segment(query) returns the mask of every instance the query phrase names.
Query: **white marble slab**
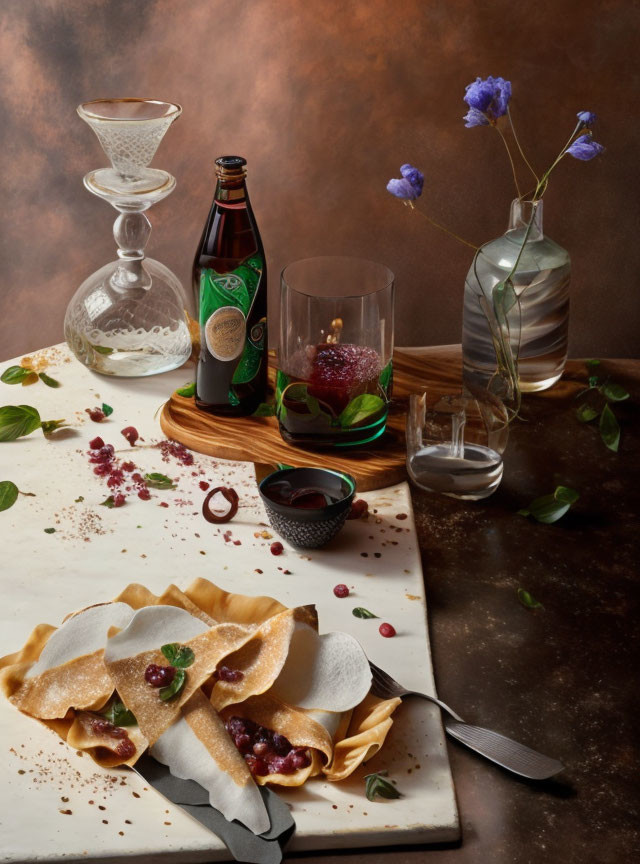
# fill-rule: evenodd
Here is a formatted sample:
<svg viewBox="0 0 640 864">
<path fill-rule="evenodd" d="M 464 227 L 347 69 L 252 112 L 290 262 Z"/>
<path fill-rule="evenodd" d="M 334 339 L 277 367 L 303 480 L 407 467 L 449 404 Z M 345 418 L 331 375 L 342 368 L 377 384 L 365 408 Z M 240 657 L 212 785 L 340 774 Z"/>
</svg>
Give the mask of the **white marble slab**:
<svg viewBox="0 0 640 864">
<path fill-rule="evenodd" d="M 57 624 L 68 611 L 111 598 L 133 580 L 159 592 L 172 581 L 181 587 L 201 575 L 234 592 L 271 594 L 288 605 L 316 603 L 322 631 L 344 629 L 360 640 L 371 659 L 411 687 L 434 693 L 427 628 L 424 587 L 407 484 L 364 495 L 377 513 L 365 521 L 350 521 L 330 547 L 304 554 L 286 545 L 282 557 L 269 554 L 270 541 L 253 535 L 267 519 L 257 494 L 252 465 L 197 456 L 193 468 L 163 463 L 158 449 L 131 450 L 131 457 L 143 471 L 161 471 L 179 479 L 176 491 L 158 492 L 147 503 L 133 497 L 119 510 L 98 506 L 110 492 L 101 478 L 95 477 L 85 455 L 89 439 L 98 434 L 118 449 L 129 449 L 119 430 L 133 424 L 149 444 L 163 437 L 154 414 L 172 390 L 192 377 L 191 367 L 148 379 L 111 379 L 89 373 L 61 346 L 48 350 L 53 360 L 47 372 L 63 384 L 57 391 L 38 383 L 28 387 L 0 385 L 0 404 L 28 404 L 37 407 L 43 419 L 65 418 L 74 424 L 73 434 L 46 441 L 39 430 L 16 442 L 0 444 L 0 480 L 13 480 L 21 490 L 37 497 L 20 497 L 12 508 L 0 514 L 2 546 L 0 656 L 18 649 L 38 622 Z M 130 771 L 102 771 L 86 755 L 83 759 L 46 728 L 21 714 L 0 697 L 0 860 L 14 862 L 89 860 L 198 862 L 228 860 L 225 847 L 178 808 L 168 804 Z M 416 699 L 402 705 L 384 749 L 345 783 L 330 784 L 318 779 L 286 794 L 298 828 L 288 848 L 292 851 L 451 841 L 459 835 L 455 797 L 438 710 Z M 236 487 L 242 506 L 232 523 L 217 528 L 202 519 L 200 480 Z M 369 802 L 364 795 L 363 774 L 386 768 L 404 796 L 398 800 Z M 378 634 L 379 621 L 355 619 L 350 612 L 360 604 L 396 626 L 397 637 L 385 640 Z M 104 401 L 115 409 L 108 421 L 95 425 L 83 411 Z M 336 599 L 331 589 L 340 581 L 353 588 L 350 598 Z M 228 541 L 223 538 L 225 528 L 234 532 Z"/>
</svg>

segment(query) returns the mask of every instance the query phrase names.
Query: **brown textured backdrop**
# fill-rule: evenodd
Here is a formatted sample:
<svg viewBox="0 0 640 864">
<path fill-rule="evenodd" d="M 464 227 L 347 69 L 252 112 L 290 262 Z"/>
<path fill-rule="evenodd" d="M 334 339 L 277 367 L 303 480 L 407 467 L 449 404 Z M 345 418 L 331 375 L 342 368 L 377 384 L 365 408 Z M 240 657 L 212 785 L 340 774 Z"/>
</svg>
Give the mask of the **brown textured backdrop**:
<svg viewBox="0 0 640 864">
<path fill-rule="evenodd" d="M 589 163 L 564 160 L 545 199 L 545 228 L 573 257 L 571 348 L 573 355 L 638 355 L 637 138 L 634 127 L 638 101 L 638 6 L 625 0 L 540 0 L 536 2 L 448 0 L 138 0 L 1 0 L 0 42 L 2 111 L 0 176 L 4 192 L 1 214 L 0 333 L 4 358 L 61 340 L 64 310 L 77 285 L 93 270 L 115 257 L 110 228 L 116 212 L 82 188 L 82 174 L 106 163 L 96 138 L 73 110 L 80 101 L 109 95 L 148 96 L 181 102 L 184 112 L 162 143 L 154 164 L 173 172 L 179 183 L 173 195 L 150 212 L 154 229 L 147 252 L 170 266 L 188 286 L 191 261 L 213 192 L 213 157 L 230 151 L 248 158 L 250 189 L 268 257 L 273 312 L 280 269 L 291 260 L 317 254 L 350 253 L 382 260 L 397 274 L 397 344 L 439 344 L 459 341 L 463 283 L 470 251 L 431 229 L 385 192 L 385 183 L 405 160 L 421 166 L 427 176 L 422 205 L 474 242 L 481 243 L 504 231 L 512 188 L 502 144 L 493 130 L 463 128 L 463 88 L 478 74 L 510 77 L 514 86 L 513 113 L 535 166 L 544 167 L 567 137 L 578 110 L 594 110 L 601 116 L 596 137 L 609 148 L 604 157 Z"/>
</svg>

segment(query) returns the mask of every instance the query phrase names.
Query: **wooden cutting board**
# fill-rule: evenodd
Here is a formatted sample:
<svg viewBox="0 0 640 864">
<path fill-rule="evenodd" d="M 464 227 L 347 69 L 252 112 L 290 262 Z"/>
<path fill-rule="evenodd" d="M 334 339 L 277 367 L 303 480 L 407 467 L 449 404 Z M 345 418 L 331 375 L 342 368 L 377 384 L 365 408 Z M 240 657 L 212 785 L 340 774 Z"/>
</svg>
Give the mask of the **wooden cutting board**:
<svg viewBox="0 0 640 864">
<path fill-rule="evenodd" d="M 229 418 L 210 415 L 197 409 L 193 398 L 180 397 L 174 393 L 163 407 L 160 417 L 160 424 L 165 435 L 200 453 L 229 460 L 254 462 L 259 477 L 274 469 L 279 464 L 322 467 L 344 471 L 354 476 L 360 491 L 384 488 L 406 479 L 405 452 L 405 421 L 409 395 L 427 390 L 445 393 L 460 390 L 461 372 L 460 349 L 447 347 L 408 352 L 396 351 L 393 356 L 394 372 L 393 397 L 385 434 L 376 441 L 348 452 L 342 449 L 310 450 L 287 444 L 280 435 L 276 418 Z M 270 366 L 270 378 L 273 386 L 275 368 Z"/>
</svg>

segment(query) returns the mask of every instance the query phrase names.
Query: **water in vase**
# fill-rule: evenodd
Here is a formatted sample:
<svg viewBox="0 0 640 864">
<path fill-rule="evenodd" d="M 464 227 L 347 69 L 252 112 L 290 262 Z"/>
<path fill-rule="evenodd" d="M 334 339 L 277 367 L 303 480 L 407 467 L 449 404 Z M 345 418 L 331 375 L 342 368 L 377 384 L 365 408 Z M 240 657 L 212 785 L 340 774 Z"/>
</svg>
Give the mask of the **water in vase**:
<svg viewBox="0 0 640 864">
<path fill-rule="evenodd" d="M 569 313 L 570 258 L 567 252 L 542 233 L 542 202 L 537 202 L 535 216 L 526 245 L 512 279 L 519 302 L 507 314 L 513 356 L 517 357 L 520 387 L 524 393 L 548 388 L 560 378 L 566 361 Z M 512 206 L 510 229 L 503 236 L 484 246 L 469 271 L 465 284 L 462 339 L 464 380 L 472 391 L 486 388 L 496 372 L 496 356 L 489 326 L 482 306 L 483 300 L 491 302 L 493 287 L 509 276 L 520 251 L 531 214 L 531 204 L 516 201 Z"/>
</svg>

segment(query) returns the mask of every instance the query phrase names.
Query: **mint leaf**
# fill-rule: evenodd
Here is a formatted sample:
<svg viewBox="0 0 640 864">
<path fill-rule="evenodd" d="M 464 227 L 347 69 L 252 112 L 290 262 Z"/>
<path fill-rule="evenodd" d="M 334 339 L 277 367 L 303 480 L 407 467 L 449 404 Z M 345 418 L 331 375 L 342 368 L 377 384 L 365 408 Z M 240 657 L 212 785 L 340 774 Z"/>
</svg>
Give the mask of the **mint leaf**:
<svg viewBox="0 0 640 864">
<path fill-rule="evenodd" d="M 349 402 L 338 418 L 340 424 L 343 428 L 355 426 L 379 414 L 385 407 L 385 401 L 379 396 L 372 394 L 361 394 Z"/>
<path fill-rule="evenodd" d="M 358 618 L 365 619 L 371 619 L 379 617 L 368 610 L 362 607 L 357 607 L 352 610 L 352 615 Z"/>
<path fill-rule="evenodd" d="M 18 406 L 8 406 L 0 407 L 0 442 L 12 441 L 31 433 L 42 425 L 39 413 L 36 409 L 30 406 L 22 405 Z"/>
<path fill-rule="evenodd" d="M 163 474 L 155 472 L 144 474 L 144 478 L 147 485 L 152 488 L 164 490 L 174 489 L 177 487 L 170 478 Z"/>
<path fill-rule="evenodd" d="M 394 785 L 384 778 L 389 773 L 385 770 L 365 776 L 365 793 L 368 800 L 373 801 L 375 800 L 376 795 L 388 799 L 399 799 L 402 795 Z"/>
<path fill-rule="evenodd" d="M 528 507 L 517 511 L 519 515 L 527 516 L 531 515 L 539 522 L 545 524 L 551 524 L 559 520 L 579 498 L 579 494 L 574 490 L 564 486 L 558 486 L 553 494 L 540 497 L 531 502 Z"/>
<path fill-rule="evenodd" d="M 614 402 L 623 401 L 629 398 L 630 394 L 625 388 L 618 384 L 613 382 L 608 382 L 602 385 L 601 390 L 602 394 L 609 400 Z"/>
<path fill-rule="evenodd" d="M 517 589 L 517 595 L 520 602 L 525 608 L 532 609 L 544 609 L 544 606 L 538 601 L 527 591 L 521 588 Z"/>
<path fill-rule="evenodd" d="M 40 371 L 39 376 L 40 380 L 46 385 L 52 388 L 57 388 L 61 386 L 59 382 L 46 374 L 46 373 Z"/>
<path fill-rule="evenodd" d="M 114 409 L 109 405 L 105 403 L 102 403 L 101 407 L 103 412 L 105 416 L 106 417 L 110 416 L 113 412 Z"/>
<path fill-rule="evenodd" d="M 177 395 L 184 397 L 191 397 L 195 395 L 196 386 L 195 382 L 191 382 L 184 385 L 180 388 L 175 391 Z"/>
<path fill-rule="evenodd" d="M 17 486 L 12 481 L 0 481 L 0 511 L 6 510 L 13 506 L 13 505 L 17 499 L 19 491 Z"/>
<path fill-rule="evenodd" d="M 577 408 L 576 413 L 577 418 L 580 422 L 587 423 L 599 416 L 600 412 L 587 403 L 584 403 Z"/>
<path fill-rule="evenodd" d="M 133 713 L 127 709 L 125 705 L 120 701 L 116 699 L 105 710 L 101 712 L 104 717 L 115 726 L 127 726 L 136 725 L 137 721 Z"/>
<path fill-rule="evenodd" d="M 104 501 L 100 502 L 100 506 L 105 506 L 109 508 L 114 508 L 115 504 L 114 503 L 114 496 L 110 494 Z"/>
<path fill-rule="evenodd" d="M 186 681 L 186 672 L 181 668 L 176 668 L 175 676 L 170 684 L 166 687 L 160 688 L 159 693 L 160 699 L 163 701 L 168 701 L 181 691 Z"/>
<path fill-rule="evenodd" d="M 181 645 L 178 643 L 169 643 L 161 646 L 161 651 L 171 665 L 179 669 L 185 669 L 192 665 L 195 659 L 194 653 L 190 647 Z"/>
<path fill-rule="evenodd" d="M 620 428 L 617 420 L 608 403 L 604 408 L 600 416 L 599 429 L 601 437 L 606 446 L 614 452 L 618 451 L 620 436 Z"/>
<path fill-rule="evenodd" d="M 27 376 L 31 374 L 32 370 L 19 366 L 15 365 L 7 368 L 0 377 L 1 381 L 7 384 L 13 385 L 21 383 Z"/>
</svg>

